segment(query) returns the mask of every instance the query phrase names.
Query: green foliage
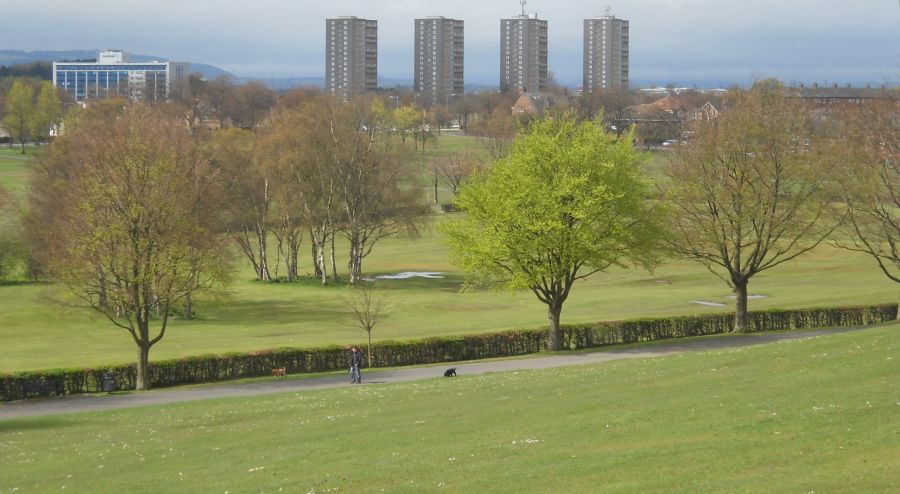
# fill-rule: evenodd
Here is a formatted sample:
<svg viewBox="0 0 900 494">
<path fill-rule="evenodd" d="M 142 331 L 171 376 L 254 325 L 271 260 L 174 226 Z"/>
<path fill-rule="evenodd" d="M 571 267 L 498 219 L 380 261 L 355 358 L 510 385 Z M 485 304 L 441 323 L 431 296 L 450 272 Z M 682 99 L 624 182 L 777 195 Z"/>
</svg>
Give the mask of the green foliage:
<svg viewBox="0 0 900 494">
<path fill-rule="evenodd" d="M 406 105 L 395 109 L 392 113 L 392 122 L 396 130 L 401 136 L 401 138 L 404 143 L 407 137 L 415 133 L 416 129 L 423 124 L 423 115 L 411 105 Z"/>
<path fill-rule="evenodd" d="M 40 140 L 48 140 L 52 129 L 58 125 L 61 121 L 63 116 L 61 103 L 56 89 L 51 82 L 43 82 L 41 87 L 34 110 L 32 120 L 30 126 L 31 135 Z"/>
<path fill-rule="evenodd" d="M 346 369 L 348 360 L 347 350 L 337 345 L 318 348 L 284 348 L 246 353 L 199 356 L 153 362 L 150 366 L 150 379 L 153 387 L 209 382 L 249 377 L 270 375 L 272 368 L 285 368 L 288 373 L 312 373 Z M 476 335 L 440 337 L 406 341 L 382 341 L 374 347 L 371 357 L 378 366 L 389 367 L 524 355 L 540 352 L 547 346 L 548 330 L 516 330 Z M 726 333 L 734 326 L 733 314 L 711 314 L 707 315 L 570 325 L 562 327 L 563 348 L 572 350 L 657 340 Z M 131 389 L 135 386 L 136 365 L 119 365 L 101 369 L 94 368 L 20 372 L 0 375 L 0 401 L 102 391 L 102 374 L 109 371 L 115 378 L 119 389 Z M 751 312 L 749 316 L 752 331 L 760 331 L 868 325 L 895 320 L 898 305 L 869 306 Z"/>
<path fill-rule="evenodd" d="M 514 143 L 509 156 L 494 163 L 492 167 L 462 187 L 455 205 L 468 214 L 462 220 L 444 224 L 453 263 L 469 273 L 486 280 L 502 280 L 509 290 L 529 288 L 551 310 L 551 330 L 574 281 L 614 266 L 638 265 L 648 267 L 655 264 L 659 229 L 648 199 L 647 184 L 641 179 L 637 156 L 629 137 L 618 139 L 593 122 L 579 122 L 573 115 L 537 121 Z"/>
<path fill-rule="evenodd" d="M 506 286 L 511 289 L 531 288 L 552 280 L 562 279 L 583 267 L 587 271 L 602 270 L 613 265 L 621 266 L 631 262 L 646 266 L 655 263 L 654 250 L 656 229 L 650 218 L 646 202 L 647 185 L 638 176 L 637 159 L 629 139 L 618 140 L 592 123 L 576 123 L 573 119 L 535 122 L 529 132 L 517 140 L 509 157 L 499 161 L 462 188 L 456 206 L 467 212 L 467 218 L 444 225 L 454 263 L 470 273 L 507 280 Z"/>
<path fill-rule="evenodd" d="M 19 141 L 22 146 L 22 154 L 24 154 L 24 143 L 31 137 L 29 133 L 34 114 L 34 90 L 32 86 L 20 80 L 16 80 L 6 97 L 6 114 L 4 121 L 8 129 L 13 140 Z"/>
</svg>

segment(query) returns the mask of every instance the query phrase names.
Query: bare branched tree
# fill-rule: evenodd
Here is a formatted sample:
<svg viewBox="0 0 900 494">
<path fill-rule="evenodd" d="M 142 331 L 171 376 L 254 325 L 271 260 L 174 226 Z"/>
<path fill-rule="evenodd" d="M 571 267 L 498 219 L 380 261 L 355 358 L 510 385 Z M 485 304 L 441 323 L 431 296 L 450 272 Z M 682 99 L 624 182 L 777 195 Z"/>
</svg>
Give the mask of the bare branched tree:
<svg viewBox="0 0 900 494">
<path fill-rule="evenodd" d="M 351 312 L 354 319 L 353 326 L 361 329 L 366 332 L 368 340 L 367 345 L 367 350 L 368 366 L 372 368 L 372 331 L 385 313 L 386 307 L 386 297 L 382 294 L 377 294 L 370 286 L 366 286 L 361 289 L 357 289 L 355 294 L 350 298 L 345 300 L 345 304 Z"/>
<path fill-rule="evenodd" d="M 831 213 L 828 180 L 837 161 L 827 154 L 828 145 L 816 142 L 808 109 L 785 100 L 779 85 L 758 84 L 752 91 L 734 94 L 735 106 L 716 121 L 708 123 L 690 145 L 681 147 L 669 170 L 668 200 L 673 212 L 670 221 L 673 231 L 670 243 L 675 251 L 702 264 L 731 287 L 736 297 L 735 333 L 749 330 L 747 316 L 748 284 L 752 277 L 798 257 L 814 248 L 830 235 L 840 221 Z"/>
<path fill-rule="evenodd" d="M 838 187 L 847 206 L 847 216 L 846 229 L 834 240 L 838 246 L 871 256 L 885 275 L 894 282 L 900 283 L 900 96 L 895 92 L 886 92 L 882 97 L 853 108 L 849 108 L 840 115 L 841 121 L 838 139 L 840 151 L 846 153 L 846 165 L 839 176 Z"/>
</svg>

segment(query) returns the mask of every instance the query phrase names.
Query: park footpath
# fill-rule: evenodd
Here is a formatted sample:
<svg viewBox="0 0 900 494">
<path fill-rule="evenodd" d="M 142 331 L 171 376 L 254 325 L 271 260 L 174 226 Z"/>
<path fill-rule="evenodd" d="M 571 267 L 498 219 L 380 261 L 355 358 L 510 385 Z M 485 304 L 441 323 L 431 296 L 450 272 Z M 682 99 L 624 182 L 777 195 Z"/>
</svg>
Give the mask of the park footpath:
<svg viewBox="0 0 900 494">
<path fill-rule="evenodd" d="M 445 363 L 424 367 L 413 367 L 380 371 L 363 371 L 363 385 L 388 385 L 393 383 L 410 382 L 442 377 L 445 369 L 455 367 L 458 376 L 471 376 L 489 373 L 535 370 L 577 365 L 595 364 L 626 359 L 646 359 L 663 357 L 688 352 L 714 351 L 861 330 L 875 326 L 832 329 L 783 331 L 722 336 L 711 338 L 687 338 L 621 348 L 608 347 L 601 350 L 557 353 L 519 358 L 463 363 Z M 349 381 L 349 376 L 332 374 L 295 379 L 274 379 L 265 381 L 213 384 L 175 388 L 163 388 L 141 393 L 88 394 L 0 403 L 0 420 L 84 412 L 92 412 L 222 398 L 247 397 L 279 393 L 298 392 L 354 386 Z"/>
</svg>

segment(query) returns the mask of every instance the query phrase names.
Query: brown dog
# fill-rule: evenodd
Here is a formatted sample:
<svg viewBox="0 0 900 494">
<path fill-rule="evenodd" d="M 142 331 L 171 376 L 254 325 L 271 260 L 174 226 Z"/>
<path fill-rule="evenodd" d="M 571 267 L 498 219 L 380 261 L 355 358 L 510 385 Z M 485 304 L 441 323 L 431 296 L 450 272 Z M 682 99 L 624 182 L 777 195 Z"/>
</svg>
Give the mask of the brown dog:
<svg viewBox="0 0 900 494">
<path fill-rule="evenodd" d="M 284 377 L 286 374 L 286 369 L 283 367 L 279 368 L 273 368 L 272 371 L 272 375 L 276 377 Z"/>
</svg>

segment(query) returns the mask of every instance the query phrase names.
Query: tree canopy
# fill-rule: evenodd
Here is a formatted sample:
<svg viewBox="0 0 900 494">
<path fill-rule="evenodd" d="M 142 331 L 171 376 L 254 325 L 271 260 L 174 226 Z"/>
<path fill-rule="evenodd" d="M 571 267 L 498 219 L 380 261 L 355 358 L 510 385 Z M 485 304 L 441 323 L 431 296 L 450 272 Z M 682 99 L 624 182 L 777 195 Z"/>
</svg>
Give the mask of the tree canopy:
<svg viewBox="0 0 900 494">
<path fill-rule="evenodd" d="M 442 226 L 450 245 L 452 262 L 478 279 L 500 281 L 508 289 L 529 289 L 547 306 L 550 325 L 549 348 L 558 350 L 561 345 L 559 323 L 562 306 L 576 281 L 613 266 L 636 265 L 648 267 L 654 265 L 659 229 L 646 185 L 640 176 L 637 156 L 629 138 L 618 139 L 595 122 L 580 122 L 571 114 L 561 118 L 537 121 L 513 143 L 509 157 L 501 159 L 461 188 L 455 205 L 467 215 Z"/>
<path fill-rule="evenodd" d="M 41 257 L 49 273 L 68 288 L 82 304 L 104 314 L 112 324 L 127 331 L 139 349 L 136 389 L 149 389 L 149 350 L 165 336 L 169 318 L 190 295 L 224 281 L 230 271 L 221 243 L 215 234 L 222 198 L 215 170 L 195 145 L 182 120 L 165 118 L 154 108 L 136 105 L 121 110 L 117 119 L 91 118 L 90 110 L 54 145 L 37 170 L 30 203 L 33 217 L 41 219 L 41 227 L 32 234 L 40 236 Z"/>
<path fill-rule="evenodd" d="M 752 91 L 733 94 L 733 107 L 719 118 L 702 126 L 696 139 L 679 149 L 679 154 L 670 166 L 667 199 L 672 206 L 670 244 L 676 252 L 700 263 L 723 280 L 734 290 L 736 298 L 735 332 L 747 331 L 747 285 L 752 277 L 806 253 L 825 239 L 834 229 L 837 221 L 829 214 L 830 202 L 828 183 L 835 162 L 828 155 L 829 145 L 817 140 L 809 110 L 797 103 L 785 100 L 779 87 L 769 84 L 756 84 Z"/>
</svg>

